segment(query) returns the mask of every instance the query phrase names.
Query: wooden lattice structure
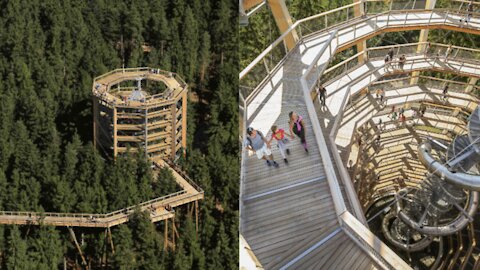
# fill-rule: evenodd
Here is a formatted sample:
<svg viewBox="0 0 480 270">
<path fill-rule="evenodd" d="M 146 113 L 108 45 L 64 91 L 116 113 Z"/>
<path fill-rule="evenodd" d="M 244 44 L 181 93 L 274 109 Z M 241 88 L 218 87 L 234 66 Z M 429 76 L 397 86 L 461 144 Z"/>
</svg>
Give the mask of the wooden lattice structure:
<svg viewBox="0 0 480 270">
<path fill-rule="evenodd" d="M 132 68 L 128 69 L 117 69 L 95 78 L 93 83 L 94 125 L 94 139 L 95 145 L 109 155 L 114 157 L 128 151 L 137 151 L 141 147 L 149 157 L 174 160 L 181 155 L 186 146 L 187 115 L 187 85 L 178 74 L 153 68 Z"/>
</svg>

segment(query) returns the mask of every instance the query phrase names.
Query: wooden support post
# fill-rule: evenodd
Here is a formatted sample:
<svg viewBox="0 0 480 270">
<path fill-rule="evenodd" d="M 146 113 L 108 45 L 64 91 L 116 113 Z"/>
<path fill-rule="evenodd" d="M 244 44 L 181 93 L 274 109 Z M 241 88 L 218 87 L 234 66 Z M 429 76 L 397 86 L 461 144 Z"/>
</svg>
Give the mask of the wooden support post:
<svg viewBox="0 0 480 270">
<path fill-rule="evenodd" d="M 175 151 L 176 145 L 176 128 L 177 130 L 176 121 L 176 102 L 174 102 L 174 103 L 170 105 L 171 115 L 171 121 L 172 125 L 171 136 L 172 140 L 171 141 L 171 150 L 170 157 L 173 161 L 175 159 L 176 149 Z"/>
<path fill-rule="evenodd" d="M 103 241 L 104 247 L 101 261 L 103 265 L 106 265 L 107 261 L 108 245 L 108 233 L 106 228 L 104 231 L 104 243 Z"/>
<path fill-rule="evenodd" d="M 281 34 L 287 31 L 293 24 L 292 19 L 289 13 L 284 0 L 267 0 L 268 4 L 270 7 L 278 28 L 279 28 Z M 296 47 L 296 43 L 299 39 L 297 32 L 293 30 L 284 38 L 284 43 L 289 51 Z"/>
<path fill-rule="evenodd" d="M 148 108 L 146 108 L 145 111 L 145 131 L 144 129 L 145 135 L 145 154 L 147 159 L 148 157 Z"/>
<path fill-rule="evenodd" d="M 113 254 L 115 254 L 115 250 L 113 240 L 111 233 L 110 227 L 107 227 L 108 234 L 111 247 L 112 253 Z"/>
<path fill-rule="evenodd" d="M 170 219 L 165 219 L 164 236 L 164 251 L 166 251 L 168 247 L 168 220 Z"/>
<path fill-rule="evenodd" d="M 113 145 L 114 157 L 115 159 L 118 153 L 117 130 L 117 109 L 115 106 L 113 109 Z"/>
<path fill-rule="evenodd" d="M 363 0 L 353 0 L 353 3 L 361 2 L 363 3 L 357 4 L 359 5 L 354 6 L 354 16 L 357 17 L 365 16 L 365 11 L 363 2 L 364 2 Z M 356 43 L 357 51 L 357 52 L 361 52 L 366 50 L 367 48 L 366 39 L 363 39 Z M 366 59 L 366 55 L 362 54 L 358 56 L 358 59 L 359 63 L 364 63 Z"/>
<path fill-rule="evenodd" d="M 182 97 L 182 142 L 183 152 L 184 156 L 186 154 L 187 142 L 187 93 L 188 93 L 186 90 Z"/>
<path fill-rule="evenodd" d="M 82 260 L 82 263 L 85 267 L 87 264 L 87 263 L 84 256 L 82 251 L 80 245 L 79 245 L 74 232 L 72 228 L 71 227 L 67 227 L 70 233 L 72 240 L 77 248 L 78 251 L 80 255 Z"/>
<path fill-rule="evenodd" d="M 420 32 L 419 41 L 417 42 L 427 42 L 428 40 L 429 29 L 422 29 Z M 416 71 L 412 72 L 410 84 L 413 85 L 417 84 L 418 82 L 420 72 L 419 71 Z M 437 0 L 426 0 L 425 10 L 426 9 L 432 9 L 435 7 L 436 1 Z M 426 48 L 426 44 L 419 44 L 417 47 L 417 53 L 423 53 Z"/>
<path fill-rule="evenodd" d="M 97 146 L 97 142 L 96 142 L 98 138 L 96 137 L 98 136 L 97 131 L 97 119 L 99 115 L 98 110 L 98 99 L 94 94 L 92 98 L 93 106 L 93 142 L 95 149 Z"/>
<path fill-rule="evenodd" d="M 195 201 L 195 220 L 196 226 L 197 238 L 198 240 L 198 201 Z"/>
<path fill-rule="evenodd" d="M 468 82 L 468 86 L 466 87 L 465 92 L 468 93 L 472 92 L 472 91 L 478 80 L 479 79 L 475 77 L 471 77 Z"/>
<path fill-rule="evenodd" d="M 172 250 L 175 251 L 175 222 L 173 218 L 172 219 Z"/>
</svg>

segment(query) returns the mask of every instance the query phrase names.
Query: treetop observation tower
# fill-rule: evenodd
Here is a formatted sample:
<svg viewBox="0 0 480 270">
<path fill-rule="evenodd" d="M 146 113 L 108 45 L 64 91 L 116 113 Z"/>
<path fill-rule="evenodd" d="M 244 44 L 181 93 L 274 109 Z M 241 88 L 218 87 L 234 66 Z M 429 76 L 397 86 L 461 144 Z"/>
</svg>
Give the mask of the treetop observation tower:
<svg viewBox="0 0 480 270">
<path fill-rule="evenodd" d="M 148 157 L 155 158 L 163 158 L 174 160 L 182 154 L 182 149 L 186 149 L 187 111 L 187 96 L 188 86 L 178 74 L 154 68 L 143 67 L 145 68 L 135 68 L 117 69 L 95 78 L 93 82 L 94 126 L 95 145 L 108 154 L 115 157 L 128 151 L 137 151 L 138 147 L 143 148 Z"/>
</svg>

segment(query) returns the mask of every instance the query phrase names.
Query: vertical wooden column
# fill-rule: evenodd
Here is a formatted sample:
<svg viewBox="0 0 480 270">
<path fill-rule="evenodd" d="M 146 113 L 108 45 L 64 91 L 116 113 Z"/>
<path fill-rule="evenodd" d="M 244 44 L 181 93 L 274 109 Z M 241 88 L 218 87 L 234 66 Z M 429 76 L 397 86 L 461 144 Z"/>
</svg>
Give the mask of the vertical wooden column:
<svg viewBox="0 0 480 270">
<path fill-rule="evenodd" d="M 185 150 L 187 146 L 187 101 L 187 91 L 185 91 L 182 96 L 182 146 L 184 150 L 184 154 L 186 153 Z"/>
<path fill-rule="evenodd" d="M 267 0 L 268 4 L 270 7 L 278 28 L 282 34 L 286 32 L 293 24 L 292 19 L 289 13 L 284 0 Z M 293 30 L 285 37 L 284 41 L 286 46 L 289 51 L 293 49 L 299 39 L 297 32 Z"/>
<path fill-rule="evenodd" d="M 94 147 L 97 147 L 97 135 L 98 137 L 97 130 L 97 119 L 99 115 L 98 108 L 98 99 L 94 94 L 92 98 L 93 106 L 93 139 Z"/>
<path fill-rule="evenodd" d="M 75 234 L 72 228 L 68 226 L 67 227 L 70 233 L 71 238 L 75 245 L 80 256 L 81 256 L 82 262 L 83 265 L 87 265 L 87 263 L 84 256 L 81 248 L 78 242 Z"/>
<path fill-rule="evenodd" d="M 198 238 L 198 201 L 195 201 L 195 220 L 196 226 L 197 240 Z"/>
<path fill-rule="evenodd" d="M 117 138 L 117 109 L 115 106 L 113 109 L 113 145 L 114 157 L 116 157 L 118 152 L 118 148 L 117 143 L 118 145 Z"/>
<path fill-rule="evenodd" d="M 468 82 L 468 85 L 465 90 L 466 93 L 470 93 L 474 88 L 474 87 L 476 84 L 478 80 L 479 79 L 475 77 L 471 77 Z"/>
<path fill-rule="evenodd" d="M 167 250 L 168 246 L 168 219 L 169 221 L 168 217 L 167 219 L 165 219 L 164 236 L 164 250 Z"/>
<path fill-rule="evenodd" d="M 145 134 L 145 154 L 148 159 L 148 107 L 146 107 L 145 110 L 145 118 L 144 122 L 145 126 L 144 130 Z"/>
<path fill-rule="evenodd" d="M 428 40 L 429 29 L 423 29 L 420 31 L 419 42 L 427 42 Z M 418 83 L 418 75 L 421 73 L 417 71 L 413 72 L 412 73 L 412 77 L 410 82 L 411 86 Z M 435 8 L 436 0 L 426 0 L 425 10 L 426 9 L 433 9 Z M 426 47 L 426 44 L 419 44 L 417 48 L 417 53 L 420 53 L 424 51 Z"/>
<path fill-rule="evenodd" d="M 111 247 L 112 253 L 113 254 L 115 254 L 115 249 L 112 236 L 111 232 L 110 227 L 107 227 L 107 230 L 108 234 Z"/>
<path fill-rule="evenodd" d="M 177 129 L 176 122 L 176 105 L 177 101 L 173 101 L 173 104 L 169 106 L 171 106 L 171 128 L 172 126 L 171 134 L 171 151 L 170 156 L 173 161 L 175 158 L 176 139 L 176 127 Z"/>
<path fill-rule="evenodd" d="M 172 250 L 175 251 L 175 231 L 176 231 L 174 218 L 172 218 Z"/>
<path fill-rule="evenodd" d="M 364 1 L 362 0 L 353 0 L 353 3 L 359 3 L 359 4 L 354 6 L 354 16 L 356 17 L 360 17 L 365 15 Z M 366 50 L 367 47 L 365 38 L 363 40 L 356 42 L 357 52 L 360 52 Z M 364 63 L 366 59 L 366 55 L 362 54 L 358 56 L 359 63 Z"/>
</svg>

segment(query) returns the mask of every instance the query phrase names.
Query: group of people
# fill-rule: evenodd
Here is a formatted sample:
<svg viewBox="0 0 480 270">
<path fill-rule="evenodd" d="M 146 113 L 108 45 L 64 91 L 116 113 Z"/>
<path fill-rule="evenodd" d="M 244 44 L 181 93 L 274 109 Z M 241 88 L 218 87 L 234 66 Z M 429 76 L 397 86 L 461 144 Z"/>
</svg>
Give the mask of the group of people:
<svg viewBox="0 0 480 270">
<path fill-rule="evenodd" d="M 392 63 L 394 59 L 394 50 L 392 47 L 388 52 L 384 59 L 385 64 L 384 69 L 386 72 L 391 66 L 394 68 L 395 68 L 392 64 Z M 402 70 L 403 71 L 405 63 L 406 63 L 406 58 L 405 54 L 402 54 L 398 59 L 398 68 Z"/>
<path fill-rule="evenodd" d="M 290 151 L 287 145 L 289 142 L 285 130 L 275 125 L 271 126 L 271 135 L 269 139 L 260 131 L 250 127 L 247 128 L 247 137 L 245 143 L 246 149 L 254 152 L 258 159 L 266 160 L 266 165 L 278 168 L 279 164 L 274 159 L 271 149 L 271 143 L 274 139 L 285 163 L 288 164 L 288 160 L 285 154 L 289 155 Z M 295 139 L 294 133 L 300 139 L 304 149 L 308 154 L 308 149 L 306 139 L 306 126 L 302 117 L 295 112 L 289 112 L 289 123 L 290 139 Z"/>
</svg>

